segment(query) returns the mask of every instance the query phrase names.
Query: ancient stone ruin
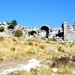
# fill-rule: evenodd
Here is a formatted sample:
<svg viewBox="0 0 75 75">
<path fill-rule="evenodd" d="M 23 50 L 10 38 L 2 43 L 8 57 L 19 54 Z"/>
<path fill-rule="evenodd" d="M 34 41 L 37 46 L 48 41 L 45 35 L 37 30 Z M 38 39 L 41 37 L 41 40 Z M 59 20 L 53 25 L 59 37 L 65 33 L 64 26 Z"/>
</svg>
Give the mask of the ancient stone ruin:
<svg viewBox="0 0 75 75">
<path fill-rule="evenodd" d="M 72 25 L 68 25 L 68 23 L 67 22 L 63 22 L 62 24 L 63 34 L 63 40 L 67 42 L 67 41 L 70 42 L 75 42 L 75 23 Z"/>
<path fill-rule="evenodd" d="M 51 28 L 47 25 L 43 25 L 39 28 L 30 28 L 19 25 L 17 25 L 14 27 L 10 25 L 9 25 L 5 22 L 1 23 L 0 21 L 0 27 L 3 27 L 4 29 L 4 31 L 2 31 L 0 30 L 1 31 L 0 34 L 2 35 L 6 34 L 9 35 L 13 35 L 14 31 L 18 30 L 16 29 L 22 30 L 23 34 L 23 36 L 28 37 L 33 37 L 42 38 L 46 38 L 50 39 L 51 38 L 55 38 L 57 41 L 62 42 L 75 42 L 75 23 L 72 25 L 70 25 L 66 22 L 62 22 L 62 27 L 60 28 Z"/>
</svg>

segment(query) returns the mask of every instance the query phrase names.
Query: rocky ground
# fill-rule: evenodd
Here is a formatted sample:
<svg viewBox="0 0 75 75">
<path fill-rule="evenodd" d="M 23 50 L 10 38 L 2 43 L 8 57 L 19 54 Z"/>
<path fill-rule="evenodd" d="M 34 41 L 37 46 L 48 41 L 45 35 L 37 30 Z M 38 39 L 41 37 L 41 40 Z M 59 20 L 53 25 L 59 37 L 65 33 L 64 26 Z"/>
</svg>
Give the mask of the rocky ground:
<svg viewBox="0 0 75 75">
<path fill-rule="evenodd" d="M 6 75 L 1 73 L 7 72 L 7 75 L 8 75 L 8 71 L 11 71 L 12 69 L 15 70 L 11 73 L 9 74 L 12 75 L 74 75 L 75 73 L 75 66 L 74 68 L 75 64 L 75 43 L 62 43 L 55 41 L 51 39 L 45 40 L 46 39 L 30 38 L 21 37 L 7 36 L 4 35 L 0 36 L 0 75 Z M 25 66 L 29 64 L 29 59 L 30 60 L 33 59 L 34 59 L 36 64 L 36 65 L 34 63 L 34 61 L 30 62 L 33 63 L 29 65 L 35 66 L 34 65 L 36 66 L 38 65 L 39 66 L 34 68 L 36 69 L 32 69 L 33 68 L 32 66 L 30 71 L 31 72 L 26 72 L 25 70 L 21 71 L 16 71 L 20 69 L 20 68 L 23 69 L 27 69 L 24 67 L 27 67 Z M 39 63 L 37 63 L 36 62 L 39 62 L 41 59 L 41 62 Z M 38 67 L 41 65 L 42 65 L 42 67 Z"/>
</svg>

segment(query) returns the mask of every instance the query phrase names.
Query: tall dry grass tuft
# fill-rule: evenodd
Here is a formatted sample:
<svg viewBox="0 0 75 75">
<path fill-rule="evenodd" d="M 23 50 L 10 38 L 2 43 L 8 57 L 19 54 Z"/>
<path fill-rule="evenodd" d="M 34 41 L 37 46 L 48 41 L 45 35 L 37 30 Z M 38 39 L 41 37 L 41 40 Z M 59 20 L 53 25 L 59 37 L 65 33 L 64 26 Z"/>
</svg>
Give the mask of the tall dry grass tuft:
<svg viewBox="0 0 75 75">
<path fill-rule="evenodd" d="M 66 66 L 70 60 L 70 57 L 64 56 L 65 57 L 61 56 L 60 58 L 55 57 L 54 59 L 53 57 L 53 63 L 51 67 L 57 67 L 62 66 Z"/>
</svg>

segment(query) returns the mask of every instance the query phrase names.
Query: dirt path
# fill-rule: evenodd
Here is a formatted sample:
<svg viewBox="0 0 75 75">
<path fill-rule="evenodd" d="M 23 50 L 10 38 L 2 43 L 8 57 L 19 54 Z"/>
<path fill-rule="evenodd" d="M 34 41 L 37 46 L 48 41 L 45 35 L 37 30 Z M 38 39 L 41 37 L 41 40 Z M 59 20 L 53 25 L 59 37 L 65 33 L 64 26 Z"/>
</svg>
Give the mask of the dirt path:
<svg viewBox="0 0 75 75">
<path fill-rule="evenodd" d="M 14 68 L 23 64 L 24 66 L 28 61 L 30 59 L 20 59 L 22 60 L 18 60 L 14 61 L 16 60 L 10 61 L 12 60 L 6 61 L 4 61 L 0 62 L 0 73 L 4 70 L 11 68 Z"/>
<path fill-rule="evenodd" d="M 36 66 L 40 66 L 47 67 L 45 65 L 41 65 L 40 62 L 41 60 L 42 62 L 42 59 L 38 59 L 32 58 L 33 59 L 27 58 L 29 59 L 24 59 L 18 60 L 14 61 L 16 60 L 10 61 L 12 60 L 7 61 L 4 61 L 0 62 L 0 75 L 7 75 L 7 73 L 10 73 L 17 70 L 27 70 L 29 72 L 31 68 L 35 68 Z"/>
</svg>

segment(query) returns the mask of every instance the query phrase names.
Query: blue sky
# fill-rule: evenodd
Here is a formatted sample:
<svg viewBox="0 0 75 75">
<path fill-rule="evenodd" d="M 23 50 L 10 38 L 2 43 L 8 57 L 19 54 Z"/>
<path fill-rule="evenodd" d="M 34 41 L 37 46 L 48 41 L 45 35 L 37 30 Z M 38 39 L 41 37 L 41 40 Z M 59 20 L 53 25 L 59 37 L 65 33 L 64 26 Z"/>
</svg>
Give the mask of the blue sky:
<svg viewBox="0 0 75 75">
<path fill-rule="evenodd" d="M 24 26 L 31 27 L 40 27 L 41 25 L 46 24 L 50 26 L 51 28 L 56 27 L 61 27 L 62 22 L 65 21 L 69 23 L 69 24 L 73 24 L 75 21 L 75 0 L 0 0 L 0 22 L 2 22 L 6 21 L 11 22 L 13 19 L 17 20 L 18 24 L 20 24 Z"/>
</svg>

